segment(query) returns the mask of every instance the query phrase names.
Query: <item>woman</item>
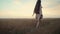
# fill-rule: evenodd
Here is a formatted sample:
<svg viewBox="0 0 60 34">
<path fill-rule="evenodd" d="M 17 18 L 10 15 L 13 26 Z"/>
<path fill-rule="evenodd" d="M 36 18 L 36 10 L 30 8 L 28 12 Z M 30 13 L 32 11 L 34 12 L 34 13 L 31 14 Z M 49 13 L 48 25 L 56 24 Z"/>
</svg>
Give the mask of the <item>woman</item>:
<svg viewBox="0 0 60 34">
<path fill-rule="evenodd" d="M 36 6 L 35 7 L 34 12 L 36 15 L 36 21 L 37 25 L 36 23 L 36 28 L 38 28 L 40 20 L 41 20 L 43 15 L 42 16 L 42 11 L 41 0 L 37 0 Z"/>
</svg>

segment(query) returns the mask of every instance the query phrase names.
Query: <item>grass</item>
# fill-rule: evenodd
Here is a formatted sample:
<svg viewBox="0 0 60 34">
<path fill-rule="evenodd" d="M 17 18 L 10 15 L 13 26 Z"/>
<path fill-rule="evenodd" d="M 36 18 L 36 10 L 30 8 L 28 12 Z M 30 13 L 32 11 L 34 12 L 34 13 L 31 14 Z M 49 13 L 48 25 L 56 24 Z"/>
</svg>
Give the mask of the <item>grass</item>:
<svg viewBox="0 0 60 34">
<path fill-rule="evenodd" d="M 46 19 L 48 18 L 44 19 L 43 19 L 40 24 L 38 29 L 35 29 L 35 19 L 0 19 L 0 34 L 60 34 L 60 18 L 51 18 L 53 19 L 50 18 Z M 32 30 L 32 31 L 31 32 L 31 30 Z"/>
</svg>

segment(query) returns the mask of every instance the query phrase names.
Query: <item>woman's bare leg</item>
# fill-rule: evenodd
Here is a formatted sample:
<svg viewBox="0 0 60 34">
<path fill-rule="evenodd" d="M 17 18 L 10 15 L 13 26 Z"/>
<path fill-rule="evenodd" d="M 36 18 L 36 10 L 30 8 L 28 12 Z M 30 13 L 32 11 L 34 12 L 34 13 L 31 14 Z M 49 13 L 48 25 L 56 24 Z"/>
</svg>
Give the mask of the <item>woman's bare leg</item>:
<svg viewBox="0 0 60 34">
<path fill-rule="evenodd" d="M 39 14 L 36 14 L 36 28 L 38 28 L 39 27 L 40 19 L 39 20 L 40 16 Z"/>
</svg>

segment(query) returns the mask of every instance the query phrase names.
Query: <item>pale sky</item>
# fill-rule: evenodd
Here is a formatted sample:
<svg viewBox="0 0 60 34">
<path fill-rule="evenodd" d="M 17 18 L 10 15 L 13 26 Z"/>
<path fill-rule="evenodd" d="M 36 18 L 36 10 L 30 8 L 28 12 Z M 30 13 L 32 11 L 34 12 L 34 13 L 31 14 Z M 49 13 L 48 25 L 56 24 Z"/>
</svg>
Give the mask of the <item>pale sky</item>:
<svg viewBox="0 0 60 34">
<path fill-rule="evenodd" d="M 0 0 L 0 18 L 34 18 L 36 16 L 32 16 L 36 2 L 38 0 Z M 42 7 L 43 14 L 43 17 L 46 18 L 60 18 L 60 0 L 42 0 L 42 5 L 43 9 Z"/>
</svg>

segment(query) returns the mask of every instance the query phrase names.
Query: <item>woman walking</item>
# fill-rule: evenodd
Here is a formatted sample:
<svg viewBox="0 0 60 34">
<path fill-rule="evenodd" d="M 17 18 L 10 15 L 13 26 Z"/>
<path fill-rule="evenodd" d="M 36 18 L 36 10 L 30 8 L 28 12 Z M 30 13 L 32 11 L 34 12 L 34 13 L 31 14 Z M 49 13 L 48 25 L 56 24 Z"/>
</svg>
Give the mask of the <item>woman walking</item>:
<svg viewBox="0 0 60 34">
<path fill-rule="evenodd" d="M 41 0 L 37 0 L 37 1 L 36 5 L 34 9 L 34 12 L 33 15 L 35 12 L 36 16 L 36 28 L 38 28 L 38 27 L 43 15 L 42 16 L 42 11 Z"/>
</svg>

